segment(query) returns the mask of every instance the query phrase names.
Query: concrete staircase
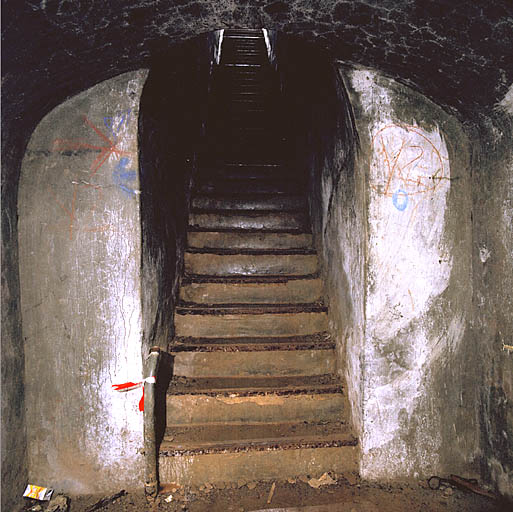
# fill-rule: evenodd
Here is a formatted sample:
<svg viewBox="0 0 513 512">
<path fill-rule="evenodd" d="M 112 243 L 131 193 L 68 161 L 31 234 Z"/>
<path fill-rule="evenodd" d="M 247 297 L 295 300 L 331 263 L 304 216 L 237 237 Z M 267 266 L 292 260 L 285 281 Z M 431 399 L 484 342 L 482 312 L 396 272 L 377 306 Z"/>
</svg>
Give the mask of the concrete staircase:
<svg viewBox="0 0 513 512">
<path fill-rule="evenodd" d="M 313 248 L 306 198 L 306 180 L 286 166 L 287 144 L 282 135 L 276 78 L 268 62 L 262 31 L 232 30 L 225 32 L 221 64 L 214 81 L 213 108 L 215 115 L 209 126 L 209 147 L 196 180 L 189 219 L 188 246 L 185 256 L 185 273 L 180 284 L 180 302 L 175 313 L 175 337 L 168 350 L 175 355 L 174 374 L 167 395 L 167 429 L 160 447 L 159 466 L 160 482 L 194 486 L 266 479 L 282 479 L 304 475 L 320 476 L 325 470 L 340 473 L 356 470 L 356 441 L 348 425 L 348 408 L 341 384 L 335 375 L 334 345 L 327 332 L 327 308 L 323 301 L 317 254 Z"/>
</svg>

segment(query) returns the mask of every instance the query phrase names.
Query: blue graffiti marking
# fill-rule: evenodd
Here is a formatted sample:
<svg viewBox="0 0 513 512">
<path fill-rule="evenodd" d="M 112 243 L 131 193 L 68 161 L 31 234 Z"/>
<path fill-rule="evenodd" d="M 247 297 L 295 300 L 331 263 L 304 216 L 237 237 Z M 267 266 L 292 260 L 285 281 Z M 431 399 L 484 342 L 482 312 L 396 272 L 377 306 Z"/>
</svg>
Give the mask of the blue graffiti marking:
<svg viewBox="0 0 513 512">
<path fill-rule="evenodd" d="M 130 120 L 131 114 L 131 109 L 127 109 L 126 111 L 122 111 L 117 113 L 113 116 L 109 117 L 109 116 L 104 117 L 104 123 L 106 127 L 113 136 L 117 137 L 121 129 L 125 125 L 127 125 Z"/>
<path fill-rule="evenodd" d="M 392 200 L 394 205 L 399 211 L 403 211 L 407 208 L 408 202 L 408 194 L 402 189 L 398 189 L 393 195 Z"/>
<path fill-rule="evenodd" d="M 127 167 L 130 163 L 130 158 L 122 157 L 119 161 L 112 175 L 114 183 L 122 190 L 131 196 L 136 194 L 135 190 L 129 186 L 129 182 L 136 180 L 137 175 L 137 171 L 133 170 L 128 170 Z"/>
</svg>

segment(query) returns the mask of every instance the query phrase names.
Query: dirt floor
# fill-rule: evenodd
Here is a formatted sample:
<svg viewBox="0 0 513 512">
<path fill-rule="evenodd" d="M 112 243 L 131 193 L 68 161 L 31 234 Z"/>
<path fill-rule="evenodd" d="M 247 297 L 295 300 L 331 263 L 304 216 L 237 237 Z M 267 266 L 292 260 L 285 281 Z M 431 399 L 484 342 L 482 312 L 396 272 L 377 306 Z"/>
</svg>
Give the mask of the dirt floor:
<svg viewBox="0 0 513 512">
<path fill-rule="evenodd" d="M 308 482 L 307 478 L 282 482 L 241 482 L 228 488 L 215 487 L 208 484 L 200 489 L 188 490 L 169 487 L 163 490 L 154 503 L 149 503 L 141 491 L 129 492 L 114 500 L 109 500 L 109 496 L 83 496 L 71 497 L 69 512 L 91 512 L 96 509 L 102 512 L 180 512 L 184 511 L 195 512 L 251 512 L 263 511 L 272 512 L 436 512 L 513 512 L 513 503 L 495 500 L 450 487 L 431 490 L 425 481 L 413 482 L 392 485 L 361 482 L 357 480 L 350 482 L 334 475 L 333 479 L 327 476 L 320 487 L 316 488 L 310 484 L 318 485 L 319 481 Z M 23 510 L 46 510 L 46 504 L 41 508 L 33 508 L 36 502 L 27 502 Z M 102 504 L 98 503 L 101 499 L 105 500 Z"/>
</svg>

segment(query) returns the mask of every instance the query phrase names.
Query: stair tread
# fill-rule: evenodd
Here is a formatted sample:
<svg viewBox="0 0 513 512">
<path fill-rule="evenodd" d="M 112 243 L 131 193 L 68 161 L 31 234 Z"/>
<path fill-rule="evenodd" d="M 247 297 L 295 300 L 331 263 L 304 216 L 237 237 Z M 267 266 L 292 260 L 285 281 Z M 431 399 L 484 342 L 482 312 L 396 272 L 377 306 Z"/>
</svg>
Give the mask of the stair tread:
<svg viewBox="0 0 513 512">
<path fill-rule="evenodd" d="M 318 274 L 277 275 L 257 276 L 241 276 L 227 275 L 223 276 L 199 274 L 185 274 L 182 282 L 185 283 L 189 282 L 206 283 L 283 283 L 291 280 L 319 278 Z"/>
<path fill-rule="evenodd" d="M 171 395 L 180 395 L 199 394 L 204 395 L 249 396 L 271 394 L 303 394 L 342 393 L 342 385 L 337 377 L 333 375 L 317 375 L 313 376 L 290 376 L 238 377 L 206 377 L 202 378 L 180 377 L 174 377 L 171 381 L 167 393 Z"/>
<path fill-rule="evenodd" d="M 293 214 L 299 216 L 306 216 L 309 214 L 305 210 L 297 207 L 291 207 L 288 209 L 251 209 L 229 208 L 206 208 L 192 207 L 190 210 L 191 213 L 202 214 L 223 215 L 229 217 L 243 216 L 251 218 L 259 217 L 267 215 L 270 216 L 278 216 L 281 214 Z"/>
<path fill-rule="evenodd" d="M 289 448 L 339 446 L 354 446 L 358 443 L 347 423 L 340 422 L 331 423 L 274 423 L 235 425 L 201 425 L 185 427 L 175 427 L 166 429 L 165 436 L 160 448 L 160 452 L 170 454 L 232 452 L 252 450 L 266 450 L 274 448 Z"/>
<path fill-rule="evenodd" d="M 173 344 L 168 349 L 171 353 L 188 351 L 207 352 L 219 351 L 224 352 L 252 352 L 282 350 L 330 350 L 335 348 L 335 342 L 328 338 L 322 339 L 302 339 L 305 338 L 315 338 L 315 336 L 307 337 L 298 336 L 289 338 L 275 338 L 271 337 L 258 339 L 252 338 L 185 338 L 181 340 L 175 339 Z"/>
<path fill-rule="evenodd" d="M 331 338 L 329 332 L 320 332 L 320 333 L 309 335 L 282 337 L 268 337 L 270 336 L 255 337 L 247 338 L 249 337 L 239 338 L 235 337 L 225 338 L 176 337 L 173 339 L 179 343 L 207 343 L 212 344 L 219 343 L 223 344 L 236 343 L 250 343 L 254 344 L 263 343 L 322 343 L 330 341 Z"/>
<path fill-rule="evenodd" d="M 289 228 L 278 229 L 275 227 L 267 229 L 268 228 L 238 228 L 228 227 L 224 228 L 220 227 L 216 227 L 214 229 L 207 227 L 204 228 L 195 226 L 189 226 L 188 229 L 189 232 L 212 232 L 235 233 L 262 233 L 303 234 L 311 234 L 311 231 L 308 231 L 303 228 L 299 228 L 295 229 Z"/>
<path fill-rule="evenodd" d="M 226 198 L 220 199 L 196 196 L 192 201 L 193 208 L 192 213 L 196 210 L 207 209 L 214 211 L 224 212 L 231 209 L 237 210 L 241 212 L 257 212 L 262 211 L 292 213 L 302 210 L 303 211 L 307 208 L 306 201 L 300 200 L 293 197 L 278 199 L 271 201 L 263 199 L 259 201 L 258 199 L 248 200 L 245 199 L 237 200 L 233 198 L 229 199 Z"/>
<path fill-rule="evenodd" d="M 221 304 L 217 305 L 193 304 L 187 304 L 179 303 L 176 307 L 176 313 L 179 314 L 207 315 L 205 314 L 218 315 L 231 314 L 235 315 L 250 314 L 283 314 L 306 313 L 320 313 L 327 312 L 328 308 L 324 305 L 312 303 L 313 304 Z"/>
<path fill-rule="evenodd" d="M 187 248 L 186 252 L 194 254 L 206 254 L 229 255 L 252 255 L 256 256 L 261 255 L 313 255 L 318 254 L 316 250 L 312 248 L 302 249 L 304 248 L 280 249 L 259 249 L 229 248 Z"/>
</svg>

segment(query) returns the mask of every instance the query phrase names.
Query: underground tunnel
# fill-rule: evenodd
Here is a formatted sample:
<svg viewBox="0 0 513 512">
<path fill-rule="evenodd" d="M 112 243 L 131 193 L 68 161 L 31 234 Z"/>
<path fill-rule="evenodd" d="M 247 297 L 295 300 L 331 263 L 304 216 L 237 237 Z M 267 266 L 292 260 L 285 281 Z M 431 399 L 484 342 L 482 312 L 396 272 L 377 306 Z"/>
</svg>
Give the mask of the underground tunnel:
<svg viewBox="0 0 513 512">
<path fill-rule="evenodd" d="M 18 503 L 27 483 L 45 483 L 62 493 L 106 493 L 145 486 L 144 428 L 138 392 L 116 393 L 111 385 L 146 378 L 146 358 L 152 345 L 173 356 L 173 376 L 155 413 L 162 431 L 158 457 L 160 483 L 181 482 L 185 485 L 322 474 L 327 471 L 356 474 L 366 481 L 408 481 L 453 473 L 480 480 L 503 497 L 513 496 L 512 330 L 513 102 L 513 10 L 508 2 L 389 1 L 195 2 L 27 1 L 3 4 L 2 199 L 2 506 L 8 511 Z"/>
</svg>

